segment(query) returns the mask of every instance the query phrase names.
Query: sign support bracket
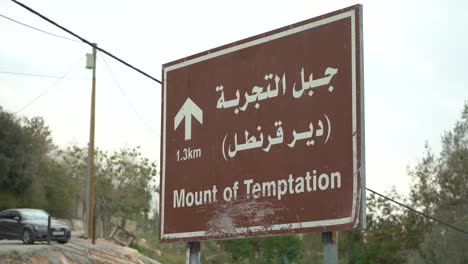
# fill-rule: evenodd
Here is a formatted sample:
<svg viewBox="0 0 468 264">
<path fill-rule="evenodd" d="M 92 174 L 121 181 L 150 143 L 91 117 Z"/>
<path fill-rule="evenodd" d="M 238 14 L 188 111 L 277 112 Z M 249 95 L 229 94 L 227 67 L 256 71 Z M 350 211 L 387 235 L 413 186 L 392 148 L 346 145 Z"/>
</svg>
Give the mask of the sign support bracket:
<svg viewBox="0 0 468 264">
<path fill-rule="evenodd" d="M 192 242 L 188 242 L 186 246 L 186 264 L 200 264 L 200 259 L 201 253 L 200 255 L 201 249 L 201 242 L 199 241 L 194 241 Z"/>
<path fill-rule="evenodd" d="M 323 255 L 323 263 L 326 264 L 338 264 L 338 232 L 322 232 Z"/>
</svg>

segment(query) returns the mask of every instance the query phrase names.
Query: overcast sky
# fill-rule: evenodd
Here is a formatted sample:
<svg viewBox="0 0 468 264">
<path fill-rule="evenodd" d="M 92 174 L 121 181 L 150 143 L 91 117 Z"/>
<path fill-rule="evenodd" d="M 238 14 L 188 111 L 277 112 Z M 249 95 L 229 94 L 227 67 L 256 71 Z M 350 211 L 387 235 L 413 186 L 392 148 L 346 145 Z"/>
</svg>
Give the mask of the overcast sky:
<svg viewBox="0 0 468 264">
<path fill-rule="evenodd" d="M 437 153 L 440 149 L 440 136 L 445 131 L 451 129 L 460 116 L 464 102 L 468 99 L 468 22 L 466 16 L 468 1 L 376 1 L 362 1 L 364 14 L 364 58 L 367 186 L 378 191 L 386 191 L 394 184 L 399 192 L 406 193 L 410 182 L 406 166 L 415 164 L 422 155 L 426 141 Z M 353 1 L 218 1 L 82 0 L 78 1 L 48 0 L 20 0 L 25 4 L 155 77 L 161 79 L 161 65 L 177 59 L 358 3 Z M 88 141 L 91 83 L 91 71 L 85 68 L 85 54 L 92 51 L 87 45 L 38 32 L 0 16 L 0 106 L 10 112 L 17 112 L 46 90 L 46 93 L 18 114 L 26 117 L 43 116 L 52 131 L 55 144 L 62 146 L 70 144 L 86 145 Z M 160 135 L 161 85 L 102 54 L 97 60 L 97 98 L 96 147 L 108 150 L 141 145 L 143 153 L 149 158 L 159 161 Z M 63 36 L 72 37 L 8 0 L 0 0 L 0 14 L 46 31 Z M 38 77 L 24 76 L 10 73 L 45 75 L 56 77 Z M 105 63 L 107 62 L 121 89 L 114 81 Z"/>
</svg>

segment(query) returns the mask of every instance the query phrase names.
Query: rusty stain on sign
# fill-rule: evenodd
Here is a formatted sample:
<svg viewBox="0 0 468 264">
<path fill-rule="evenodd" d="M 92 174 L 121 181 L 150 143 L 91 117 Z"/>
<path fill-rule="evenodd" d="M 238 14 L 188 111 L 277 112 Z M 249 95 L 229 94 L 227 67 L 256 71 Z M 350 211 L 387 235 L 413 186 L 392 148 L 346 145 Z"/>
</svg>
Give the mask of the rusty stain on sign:
<svg viewBox="0 0 468 264">
<path fill-rule="evenodd" d="M 235 201 L 218 203 L 216 206 L 215 214 L 208 222 L 208 230 L 207 235 L 213 237 L 221 237 L 226 238 L 231 237 L 246 236 L 249 231 L 248 229 L 242 228 L 246 225 L 245 221 L 239 221 L 239 215 L 248 219 L 248 226 L 263 226 L 266 228 L 274 223 L 272 217 L 274 217 L 274 211 L 271 202 L 264 202 L 253 199 L 243 198 Z"/>
</svg>

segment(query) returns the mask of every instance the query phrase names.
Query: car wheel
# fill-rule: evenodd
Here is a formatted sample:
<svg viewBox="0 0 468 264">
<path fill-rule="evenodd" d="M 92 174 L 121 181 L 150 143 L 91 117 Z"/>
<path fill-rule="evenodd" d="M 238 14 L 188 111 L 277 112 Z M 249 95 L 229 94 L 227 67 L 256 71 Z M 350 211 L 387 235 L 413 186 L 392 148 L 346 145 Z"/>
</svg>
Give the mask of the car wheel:
<svg viewBox="0 0 468 264">
<path fill-rule="evenodd" d="M 68 243 L 68 240 L 58 240 L 60 241 L 56 241 L 61 244 L 65 244 Z"/>
<path fill-rule="evenodd" d="M 24 244 L 33 244 L 34 242 L 33 237 L 32 239 L 32 234 L 31 230 L 27 229 L 24 229 L 23 232 L 22 236 L 22 240 Z"/>
</svg>

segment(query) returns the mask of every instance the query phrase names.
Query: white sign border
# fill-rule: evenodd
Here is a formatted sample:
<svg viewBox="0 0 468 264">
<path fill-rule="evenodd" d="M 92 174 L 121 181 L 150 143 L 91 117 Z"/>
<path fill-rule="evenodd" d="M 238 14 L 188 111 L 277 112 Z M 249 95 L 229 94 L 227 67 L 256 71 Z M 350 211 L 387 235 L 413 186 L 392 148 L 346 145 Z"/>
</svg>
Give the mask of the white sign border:
<svg viewBox="0 0 468 264">
<path fill-rule="evenodd" d="M 353 203 L 351 212 L 351 216 L 342 218 L 283 224 L 278 224 L 270 226 L 267 230 L 274 231 L 288 229 L 311 228 L 321 226 L 327 226 L 345 224 L 352 222 L 355 218 L 357 194 L 357 135 L 353 131 L 357 131 L 356 108 L 356 29 L 355 24 L 356 10 L 355 9 L 306 24 L 238 45 L 214 52 L 169 66 L 163 69 L 164 78 L 163 87 L 164 95 L 163 102 L 164 106 L 163 113 L 163 120 L 162 165 L 161 172 L 162 179 L 161 186 L 161 212 L 160 235 L 161 239 L 178 239 L 196 237 L 205 237 L 209 235 L 209 231 L 199 231 L 164 234 L 164 206 L 165 184 L 166 146 L 167 108 L 167 72 L 229 53 L 284 37 L 330 23 L 347 18 L 351 18 L 351 54 L 352 88 L 352 110 L 353 152 Z M 252 226 L 254 227 L 236 228 L 236 233 L 260 232 L 265 230 L 265 226 Z M 363 122 L 362 118 L 363 114 L 361 114 L 361 123 Z M 360 141 L 364 141 L 363 136 Z M 361 163 L 365 162 L 361 158 Z"/>
</svg>

